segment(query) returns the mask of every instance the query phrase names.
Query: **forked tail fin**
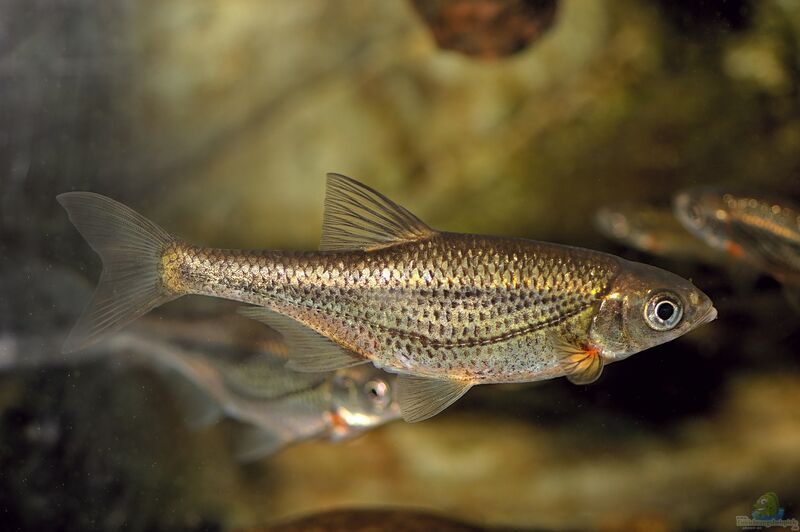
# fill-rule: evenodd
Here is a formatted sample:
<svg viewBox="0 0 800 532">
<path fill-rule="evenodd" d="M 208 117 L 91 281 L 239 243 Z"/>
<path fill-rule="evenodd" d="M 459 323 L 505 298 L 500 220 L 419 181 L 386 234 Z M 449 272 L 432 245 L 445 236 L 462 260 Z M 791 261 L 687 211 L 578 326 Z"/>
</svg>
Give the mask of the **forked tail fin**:
<svg viewBox="0 0 800 532">
<path fill-rule="evenodd" d="M 64 344 L 63 352 L 68 353 L 82 348 L 96 341 L 102 336 L 120 329 L 150 310 L 181 295 L 170 291 L 163 285 L 161 277 L 161 263 L 164 250 L 175 242 L 174 238 L 149 220 L 122 204 L 104 196 L 88 192 L 71 192 L 58 195 L 57 199 L 67 212 L 71 221 L 93 249 L 100 255 L 104 268 L 92 298 Z"/>
</svg>

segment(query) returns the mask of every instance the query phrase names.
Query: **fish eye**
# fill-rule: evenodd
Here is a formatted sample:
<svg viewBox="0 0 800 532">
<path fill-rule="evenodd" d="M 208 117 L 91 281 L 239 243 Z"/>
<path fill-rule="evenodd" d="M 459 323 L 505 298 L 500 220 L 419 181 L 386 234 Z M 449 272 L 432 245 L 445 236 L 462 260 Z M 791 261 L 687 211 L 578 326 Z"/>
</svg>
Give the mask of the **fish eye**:
<svg viewBox="0 0 800 532">
<path fill-rule="evenodd" d="M 387 383 L 381 380 L 371 380 L 364 384 L 364 390 L 365 394 L 373 404 L 381 408 L 387 406 L 389 399 L 389 389 Z"/>
<path fill-rule="evenodd" d="M 644 315 L 646 323 L 654 330 L 663 331 L 667 331 L 676 327 L 681 320 L 683 313 L 682 305 L 678 297 L 670 293 L 660 293 L 650 298 L 645 308 Z"/>
</svg>

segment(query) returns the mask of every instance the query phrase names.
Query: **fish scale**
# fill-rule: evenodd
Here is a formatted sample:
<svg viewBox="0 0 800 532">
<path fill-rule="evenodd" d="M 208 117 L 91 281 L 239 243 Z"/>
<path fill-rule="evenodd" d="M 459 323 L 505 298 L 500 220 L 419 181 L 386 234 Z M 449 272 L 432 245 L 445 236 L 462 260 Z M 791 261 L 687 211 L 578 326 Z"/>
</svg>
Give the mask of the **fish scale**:
<svg viewBox="0 0 800 532">
<path fill-rule="evenodd" d="M 319 252 L 248 251 L 209 249 L 182 243 L 136 212 L 108 198 L 90 193 L 67 193 L 58 197 L 77 227 L 103 259 L 104 271 L 92 300 L 67 340 L 66 349 L 73 349 L 121 327 L 160 304 L 187 294 L 200 294 L 250 303 L 241 312 L 278 330 L 287 344 L 290 369 L 308 372 L 330 371 L 368 362 L 397 375 L 397 398 L 404 420 L 417 421 L 433 416 L 459 398 L 474 384 L 535 381 L 566 375 L 576 385 L 596 381 L 606 364 L 677 337 L 717 316 L 710 300 L 689 282 L 662 270 L 595 251 L 530 240 L 434 231 L 406 209 L 374 190 L 346 176 L 329 174 Z"/>
<path fill-rule="evenodd" d="M 531 241 L 442 233 L 425 242 L 402 244 L 373 252 L 280 253 L 206 249 L 178 244 L 170 253 L 168 278 L 177 279 L 177 285 L 168 288 L 287 309 L 306 325 L 379 365 L 393 367 L 399 362 L 404 370 L 431 376 L 457 375 L 475 382 L 503 382 L 535 379 L 556 366 L 557 360 L 542 356 L 542 348 L 554 331 L 575 338 L 586 336 L 594 306 L 601 300 L 619 269 L 619 259 L 602 253 Z"/>
</svg>

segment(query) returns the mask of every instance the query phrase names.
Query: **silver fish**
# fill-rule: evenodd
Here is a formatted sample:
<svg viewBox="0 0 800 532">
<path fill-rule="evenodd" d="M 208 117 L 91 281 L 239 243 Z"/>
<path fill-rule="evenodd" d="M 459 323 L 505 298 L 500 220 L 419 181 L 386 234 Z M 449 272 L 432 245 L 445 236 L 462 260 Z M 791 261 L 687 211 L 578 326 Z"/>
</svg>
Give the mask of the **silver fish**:
<svg viewBox="0 0 800 532">
<path fill-rule="evenodd" d="M 800 284 L 800 207 L 785 198 L 772 198 L 765 195 L 742 192 L 715 187 L 699 187 L 682 191 L 675 196 L 673 204 L 676 216 L 687 229 L 710 246 L 771 275 L 781 282 L 796 286 Z"/>
<path fill-rule="evenodd" d="M 717 316 L 711 300 L 689 282 L 669 272 L 595 251 L 537 241 L 436 231 L 382 194 L 350 178 L 329 173 L 321 249 L 317 252 L 249 251 L 204 248 L 184 243 L 132 210 L 108 198 L 92 193 L 66 193 L 58 197 L 74 224 L 103 259 L 104 269 L 95 295 L 67 341 L 66 349 L 76 349 L 124 326 L 155 307 L 186 294 L 202 294 L 256 304 L 245 312 L 279 331 L 288 345 L 291 368 L 311 372 L 327 371 L 369 362 L 398 375 L 397 394 L 403 417 L 408 421 L 427 419 L 450 405 L 476 384 L 538 381 L 563 376 L 582 385 L 597 380 L 605 365 L 680 336 Z"/>
<path fill-rule="evenodd" d="M 225 332 L 210 341 L 197 332 L 219 329 L 221 320 L 214 318 L 187 322 L 180 320 L 143 320 L 127 331 L 112 338 L 97 346 L 117 353 L 123 351 L 150 365 L 166 370 L 181 380 L 172 379 L 183 402 L 188 424 L 197 428 L 212 424 L 224 417 L 239 422 L 234 439 L 236 456 L 245 462 L 270 455 L 290 445 L 307 440 L 339 441 L 351 438 L 400 417 L 400 411 L 394 395 L 394 376 L 370 366 L 361 366 L 320 374 L 294 372 L 285 367 L 286 359 L 270 349 L 275 345 L 271 338 L 254 338 L 250 345 L 225 341 Z"/>
<path fill-rule="evenodd" d="M 675 217 L 671 208 L 639 203 L 625 203 L 603 207 L 595 213 L 595 225 L 604 236 L 635 249 L 654 255 L 671 259 L 697 261 L 709 264 L 717 264 L 724 263 L 725 256 L 698 239 L 688 231 L 683 226 Z"/>
</svg>

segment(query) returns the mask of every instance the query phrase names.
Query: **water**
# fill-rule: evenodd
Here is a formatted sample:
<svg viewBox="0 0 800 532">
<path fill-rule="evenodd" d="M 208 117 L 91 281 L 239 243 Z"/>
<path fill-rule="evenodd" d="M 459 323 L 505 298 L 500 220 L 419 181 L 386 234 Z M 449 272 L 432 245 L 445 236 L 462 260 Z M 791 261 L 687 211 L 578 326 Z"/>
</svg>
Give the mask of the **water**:
<svg viewBox="0 0 800 532">
<path fill-rule="evenodd" d="M 410 507 L 490 529 L 736 529 L 736 516 L 749 516 L 758 497 L 773 490 L 789 518 L 800 517 L 800 379 L 797 350 L 799 316 L 774 280 L 745 268 L 655 257 L 614 244 L 594 230 L 593 213 L 608 203 L 666 200 L 685 185 L 732 184 L 800 199 L 800 4 L 788 1 L 669 2 L 648 0 L 560 2 L 552 26 L 514 56 L 489 61 L 437 49 L 418 11 L 402 0 L 365 5 L 307 0 L 292 3 L 83 1 L 6 0 L 0 3 L 0 466 L 0 521 L 5 529 L 236 529 L 312 520 L 333 507 L 346 512 L 390 506 L 414 522 Z M 122 201 L 192 242 L 222 247 L 315 249 L 320 236 L 325 172 L 348 174 L 393 197 L 435 228 L 540 239 L 589 247 L 650 263 L 690 279 L 713 299 L 720 315 L 713 324 L 612 366 L 591 386 L 575 386 L 562 379 L 531 385 L 477 387 L 443 414 L 420 424 L 390 423 L 349 442 L 304 442 L 255 463 L 241 464 L 233 456 L 235 421 L 228 419 L 199 430 L 189 430 L 172 381 L 123 351 L 61 356 L 56 349 L 89 295 L 101 267 L 53 198 L 62 191 L 93 190 Z M 174 320 L 204 313 L 208 301 L 195 297 L 162 309 Z M 397 515 L 350 513 L 336 522 L 352 528 L 366 521 L 399 528 Z M 198 339 L 214 336 L 205 326 Z"/>
</svg>

